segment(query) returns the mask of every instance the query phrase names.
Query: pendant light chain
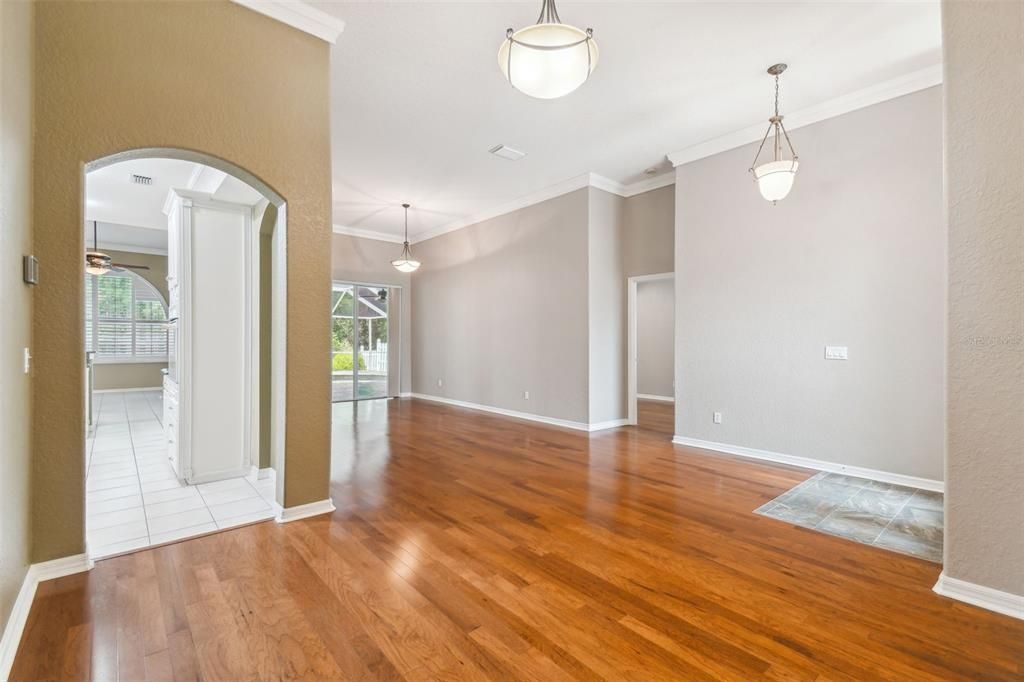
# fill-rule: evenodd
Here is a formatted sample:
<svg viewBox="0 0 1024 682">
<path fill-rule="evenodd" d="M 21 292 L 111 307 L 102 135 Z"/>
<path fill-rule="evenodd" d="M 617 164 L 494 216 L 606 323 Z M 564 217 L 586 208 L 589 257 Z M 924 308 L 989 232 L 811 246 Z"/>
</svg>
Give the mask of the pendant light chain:
<svg viewBox="0 0 1024 682">
<path fill-rule="evenodd" d="M 409 260 L 411 256 L 411 252 L 408 237 L 408 214 L 409 204 L 403 204 L 405 215 L 404 221 L 405 225 L 404 230 L 404 244 L 402 256 L 407 260 Z"/>
</svg>

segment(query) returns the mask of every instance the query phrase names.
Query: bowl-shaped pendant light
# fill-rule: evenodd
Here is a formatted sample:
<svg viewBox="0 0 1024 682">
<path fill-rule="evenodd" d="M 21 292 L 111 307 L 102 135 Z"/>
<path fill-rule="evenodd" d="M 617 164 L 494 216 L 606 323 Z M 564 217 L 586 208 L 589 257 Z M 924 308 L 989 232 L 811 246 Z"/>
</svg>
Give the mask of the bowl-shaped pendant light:
<svg viewBox="0 0 1024 682">
<path fill-rule="evenodd" d="M 408 239 L 408 215 L 409 203 L 402 204 L 405 211 L 405 233 L 403 249 L 400 257 L 390 262 L 399 271 L 405 273 L 410 273 L 416 270 L 420 267 L 421 263 L 412 257 L 410 245 Z"/>
<path fill-rule="evenodd" d="M 786 70 L 787 65 L 779 63 L 772 66 L 766 71 L 775 77 L 775 101 L 774 114 L 769 120 L 769 126 L 762 141 L 750 170 L 764 199 L 770 201 L 774 204 L 788 195 L 794 183 L 796 173 L 799 165 L 797 156 L 783 124 L 783 116 L 779 114 L 779 75 Z M 773 160 L 758 165 L 758 160 L 765 144 L 773 132 Z M 782 147 L 783 139 L 789 148 L 790 158 L 785 160 Z"/>
<path fill-rule="evenodd" d="M 586 81 L 597 65 L 598 49 L 591 28 L 584 30 L 560 22 L 554 0 L 544 0 L 537 24 L 515 31 L 510 27 L 498 51 L 498 63 L 505 77 L 514 88 L 530 96 L 542 99 L 554 99 L 571 93 Z"/>
</svg>

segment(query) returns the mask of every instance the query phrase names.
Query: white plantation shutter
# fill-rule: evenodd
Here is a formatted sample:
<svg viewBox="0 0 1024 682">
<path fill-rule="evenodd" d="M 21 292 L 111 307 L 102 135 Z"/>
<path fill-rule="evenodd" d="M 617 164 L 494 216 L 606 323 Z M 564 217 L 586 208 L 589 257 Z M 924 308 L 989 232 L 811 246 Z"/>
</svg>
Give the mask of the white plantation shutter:
<svg viewBox="0 0 1024 682">
<path fill-rule="evenodd" d="M 87 274 L 85 278 L 85 344 L 87 352 L 95 350 L 93 325 L 94 307 L 93 278 Z"/>
<path fill-rule="evenodd" d="M 165 360 L 167 355 L 166 307 L 160 295 L 152 285 L 134 272 L 126 270 L 121 272 L 110 272 L 101 276 L 86 275 L 86 325 L 86 349 L 96 351 L 96 357 L 107 361 L 150 359 L 154 361 Z"/>
</svg>

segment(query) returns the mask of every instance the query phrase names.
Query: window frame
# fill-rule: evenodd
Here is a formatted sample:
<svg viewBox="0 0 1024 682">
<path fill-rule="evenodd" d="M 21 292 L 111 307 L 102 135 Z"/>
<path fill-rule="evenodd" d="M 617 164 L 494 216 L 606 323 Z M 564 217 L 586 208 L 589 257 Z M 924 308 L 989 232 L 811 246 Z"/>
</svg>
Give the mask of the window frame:
<svg viewBox="0 0 1024 682">
<path fill-rule="evenodd" d="M 148 280 L 132 270 L 125 268 L 122 272 L 100 275 L 84 274 L 87 278 L 91 277 L 97 280 L 102 277 L 127 277 L 131 283 L 130 318 L 99 317 L 99 287 L 94 280 L 90 288 L 92 300 L 86 303 L 83 319 L 84 333 L 88 330 L 86 342 L 91 342 L 93 364 L 165 364 L 169 362 L 169 354 L 155 355 L 140 355 L 136 353 L 137 341 L 137 325 L 168 325 L 168 303 L 158 289 Z M 131 355 L 118 355 L 102 354 L 97 350 L 99 343 L 99 328 L 101 322 L 116 323 L 130 323 L 131 335 Z M 149 290 L 151 297 L 144 300 L 156 300 L 162 305 L 164 320 L 147 320 L 137 318 L 136 291 L 140 284 Z M 92 311 L 90 330 L 89 310 Z M 169 343 L 165 343 L 165 349 L 169 349 Z"/>
</svg>

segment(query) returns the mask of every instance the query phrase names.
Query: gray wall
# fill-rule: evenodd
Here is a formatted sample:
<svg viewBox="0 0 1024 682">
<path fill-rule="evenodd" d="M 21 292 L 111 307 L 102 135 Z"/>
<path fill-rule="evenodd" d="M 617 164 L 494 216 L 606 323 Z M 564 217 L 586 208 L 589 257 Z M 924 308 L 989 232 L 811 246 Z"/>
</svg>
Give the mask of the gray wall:
<svg viewBox="0 0 1024 682">
<path fill-rule="evenodd" d="M 625 236 L 622 254 L 623 270 L 626 277 L 674 272 L 675 204 L 675 187 L 670 185 L 627 198 L 624 203 Z"/>
<path fill-rule="evenodd" d="M 423 265 L 413 276 L 412 351 L 413 391 L 576 422 L 588 422 L 588 281 L 587 254 L 589 189 L 586 188 L 413 245 Z M 445 386 L 436 386 L 441 377 Z"/>
<path fill-rule="evenodd" d="M 637 326 L 637 393 L 673 398 L 674 318 L 674 283 L 672 279 L 637 282 L 636 312 Z"/>
<path fill-rule="evenodd" d="M 587 246 L 589 365 L 589 420 L 592 424 L 626 418 L 626 280 L 623 267 L 624 221 L 624 201 L 621 197 L 593 188 L 589 188 L 589 213 Z"/>
<path fill-rule="evenodd" d="M 161 363 L 118 363 L 112 364 L 100 363 L 94 364 L 94 389 L 99 390 L 146 388 L 162 387 L 162 376 L 161 370 L 167 367 L 167 362 Z M 150 266 L 150 270 L 135 270 L 134 272 L 153 285 L 160 293 L 166 303 L 168 298 L 167 283 L 167 257 L 162 255 L 142 254 L 132 252 L 109 250 L 105 252 L 112 257 L 115 262 Z"/>
<path fill-rule="evenodd" d="M 1024 596 L 1024 262 L 1024 3 L 943 2 L 943 41 L 945 62 L 946 176 L 949 241 L 949 347 L 947 473 L 944 572 L 950 577 Z"/>
<path fill-rule="evenodd" d="M 935 87 L 793 131 L 791 138 L 803 162 L 791 195 L 774 206 L 762 199 L 746 171 L 756 150 L 754 144 L 678 167 L 676 189 L 676 433 L 684 436 L 932 479 L 943 478 L 946 253 L 942 209 L 942 127 L 941 88 Z M 824 361 L 825 345 L 849 346 L 849 361 Z M 712 424 L 712 411 L 723 412 L 723 424 Z"/>
<path fill-rule="evenodd" d="M 412 296 L 410 275 L 396 270 L 390 263 L 401 253 L 401 244 L 338 234 L 332 234 L 332 280 L 402 286 L 401 305 L 401 316 L 399 321 L 401 392 L 406 393 L 412 391 L 412 343 L 411 334 Z M 419 253 L 415 246 L 413 251 Z"/>
<path fill-rule="evenodd" d="M 33 7 L 31 3 L 1 2 L 0 7 L 0 254 L 3 258 L 0 276 L 0 383 L 0 433 L 2 437 L 0 448 L 0 577 L 0 632 L 5 627 L 30 561 L 30 449 L 31 405 L 30 377 L 22 372 L 22 349 L 31 346 L 31 289 L 21 281 L 21 256 L 32 252 L 31 215 L 32 138 L 31 113 Z M 41 278 L 45 283 L 46 263 L 41 266 Z"/>
</svg>

